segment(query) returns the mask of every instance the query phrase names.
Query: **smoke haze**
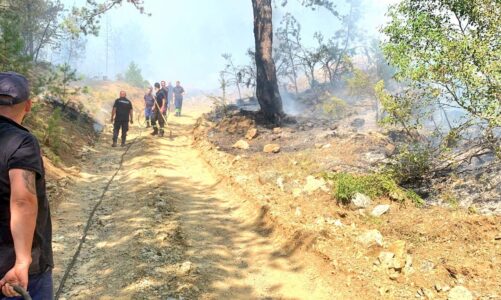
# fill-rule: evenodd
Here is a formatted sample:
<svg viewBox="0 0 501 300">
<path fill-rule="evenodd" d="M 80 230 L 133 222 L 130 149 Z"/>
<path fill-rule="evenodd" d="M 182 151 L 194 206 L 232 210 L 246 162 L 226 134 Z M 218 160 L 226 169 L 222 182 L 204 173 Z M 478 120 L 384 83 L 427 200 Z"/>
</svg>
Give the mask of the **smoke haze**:
<svg viewBox="0 0 501 300">
<path fill-rule="evenodd" d="M 215 1 L 185 0 L 181 1 L 147 0 L 145 4 L 146 9 L 152 16 L 141 15 L 129 4 L 110 11 L 102 20 L 101 31 L 99 37 L 89 36 L 85 54 L 83 58 L 73 64 L 80 72 L 88 76 L 105 76 L 114 79 L 118 73 L 123 73 L 132 60 L 139 65 L 145 78 L 151 82 L 162 80 L 172 81 L 181 80 L 186 87 L 204 90 L 217 90 L 219 71 L 225 66 L 221 53 L 231 53 L 236 64 L 245 64 L 250 61 L 246 54 L 248 48 L 253 48 L 253 23 L 251 0 L 221 0 Z M 299 5 L 297 1 L 290 1 L 286 8 L 279 6 L 275 7 L 275 27 L 279 25 L 281 16 L 290 11 L 301 23 L 304 43 L 314 45 L 313 32 L 320 31 L 326 36 L 332 35 L 339 27 L 339 21 L 326 11 L 321 9 L 312 11 Z M 384 23 L 384 17 L 388 4 L 398 2 L 395 0 L 365 0 L 363 21 L 360 26 L 367 35 L 377 36 L 380 25 Z M 85 0 L 65 0 L 65 4 L 68 8 L 74 5 L 85 5 Z M 344 6 L 338 6 L 341 12 Z"/>
</svg>

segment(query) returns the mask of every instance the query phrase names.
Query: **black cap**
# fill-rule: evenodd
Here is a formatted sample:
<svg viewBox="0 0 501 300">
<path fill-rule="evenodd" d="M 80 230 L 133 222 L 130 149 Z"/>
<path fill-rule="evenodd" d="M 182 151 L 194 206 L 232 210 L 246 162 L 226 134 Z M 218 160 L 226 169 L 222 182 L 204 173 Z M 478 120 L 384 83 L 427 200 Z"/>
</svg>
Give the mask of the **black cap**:
<svg viewBox="0 0 501 300">
<path fill-rule="evenodd" d="M 0 96 L 7 96 L 12 99 L 0 99 L 0 105 L 12 105 L 20 103 L 28 100 L 30 93 L 28 81 L 24 76 L 14 72 L 0 72 Z"/>
</svg>

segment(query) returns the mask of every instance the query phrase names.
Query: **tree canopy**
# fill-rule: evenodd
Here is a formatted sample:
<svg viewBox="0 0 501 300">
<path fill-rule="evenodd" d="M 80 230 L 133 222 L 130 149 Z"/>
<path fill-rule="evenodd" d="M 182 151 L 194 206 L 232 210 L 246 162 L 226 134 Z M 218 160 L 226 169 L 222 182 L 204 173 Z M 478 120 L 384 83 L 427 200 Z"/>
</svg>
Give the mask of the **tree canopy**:
<svg viewBox="0 0 501 300">
<path fill-rule="evenodd" d="M 498 1 L 484 0 L 431 0 L 417 1 L 405 0 L 390 9 L 389 14 L 391 21 L 382 31 L 389 37 L 383 49 L 390 63 L 397 68 L 397 78 L 402 81 L 408 80 L 422 89 L 433 89 L 440 103 L 460 107 L 473 116 L 489 123 L 491 127 L 501 125 L 501 6 Z"/>
<path fill-rule="evenodd" d="M 129 65 L 128 69 L 126 70 L 124 78 L 125 82 L 126 82 L 136 87 L 143 88 L 147 85 L 141 73 L 141 70 L 137 64 L 133 62 L 132 61 Z"/>
<path fill-rule="evenodd" d="M 404 0 L 390 8 L 388 15 L 391 21 L 381 31 L 387 36 L 382 48 L 387 59 L 396 69 L 396 78 L 400 84 L 398 91 L 391 93 L 384 90 L 382 82 L 377 85 L 376 93 L 386 113 L 383 122 L 403 128 L 412 139 L 415 146 L 410 146 L 407 153 L 414 158 L 419 157 L 414 150 L 429 153 L 429 157 L 446 163 L 439 168 L 446 168 L 466 162 L 471 162 L 471 158 L 494 153 L 501 158 L 501 6 L 499 1 L 483 0 L 426 0 L 420 1 Z M 444 128 L 434 120 L 438 113 L 443 115 L 448 126 Z M 432 121 L 436 125 L 431 135 L 421 130 Z"/>
</svg>

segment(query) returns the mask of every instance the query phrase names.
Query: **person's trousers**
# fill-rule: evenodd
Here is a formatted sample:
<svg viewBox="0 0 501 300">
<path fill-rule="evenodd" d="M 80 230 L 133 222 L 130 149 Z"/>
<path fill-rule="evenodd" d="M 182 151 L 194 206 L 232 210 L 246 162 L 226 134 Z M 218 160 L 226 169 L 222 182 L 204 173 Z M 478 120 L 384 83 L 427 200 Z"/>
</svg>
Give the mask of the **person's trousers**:
<svg viewBox="0 0 501 300">
<path fill-rule="evenodd" d="M 121 135 L 122 143 L 125 143 L 129 126 L 129 122 L 127 121 L 116 121 L 116 119 L 114 123 L 113 134 L 113 143 L 117 143 L 118 137 L 120 131 L 121 129 Z"/>
<path fill-rule="evenodd" d="M 164 128 L 165 123 L 164 120 L 164 119 L 159 109 L 155 109 L 152 114 L 151 123 L 153 128 L 156 128 L 157 126 L 157 121 L 160 127 L 160 128 Z"/>
<path fill-rule="evenodd" d="M 146 107 L 145 110 L 145 119 L 146 121 L 150 121 L 152 116 L 153 110 L 152 112 L 152 107 Z"/>
<path fill-rule="evenodd" d="M 33 275 L 29 275 L 28 286 L 28 291 L 33 300 L 50 300 L 54 299 L 53 290 L 53 286 L 52 269 L 41 274 Z M 6 298 L 0 291 L 0 300 L 22 300 L 22 297 Z"/>
<path fill-rule="evenodd" d="M 172 97 L 168 99 L 168 107 L 170 111 L 172 111 L 171 108 L 173 106 L 174 102 L 173 100 L 175 99 Z"/>
<path fill-rule="evenodd" d="M 175 112 L 178 117 L 179 115 L 180 117 L 182 108 L 183 102 L 183 98 L 176 98 L 175 101 Z"/>
</svg>

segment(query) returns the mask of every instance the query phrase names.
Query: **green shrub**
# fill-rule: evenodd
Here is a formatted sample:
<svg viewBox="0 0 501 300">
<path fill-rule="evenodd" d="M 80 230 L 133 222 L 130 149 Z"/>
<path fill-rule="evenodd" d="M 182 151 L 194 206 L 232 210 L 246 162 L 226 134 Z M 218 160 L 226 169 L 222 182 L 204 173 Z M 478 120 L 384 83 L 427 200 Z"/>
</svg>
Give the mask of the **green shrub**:
<svg viewBox="0 0 501 300">
<path fill-rule="evenodd" d="M 421 181 L 429 175 L 432 169 L 433 163 L 433 155 L 431 149 L 418 143 L 410 145 L 404 145 L 399 148 L 398 154 L 394 156 L 392 162 L 387 166 L 386 171 L 400 184 L 414 183 L 418 181 Z"/>
<path fill-rule="evenodd" d="M 361 193 L 374 198 L 388 197 L 395 201 L 404 202 L 409 201 L 418 205 L 424 204 L 423 199 L 413 191 L 402 188 L 396 182 L 390 175 L 382 174 L 356 175 L 342 172 L 340 173 L 327 173 L 324 177 L 333 183 L 333 196 L 340 202 L 344 204 L 349 204 L 351 200 L 356 193 Z"/>
<path fill-rule="evenodd" d="M 353 72 L 353 76 L 347 79 L 347 86 L 350 96 L 359 98 L 366 97 L 372 97 L 374 94 L 374 83 L 371 82 L 371 78 L 369 74 L 360 69 L 355 68 Z"/>
<path fill-rule="evenodd" d="M 321 109 L 325 115 L 332 118 L 336 118 L 338 119 L 344 117 L 347 113 L 348 109 L 348 105 L 347 104 L 344 100 L 334 96 L 332 96 L 327 99 L 323 100 L 321 105 Z"/>
<path fill-rule="evenodd" d="M 62 114 L 60 108 L 56 108 L 53 112 L 47 123 L 47 127 L 43 141 L 44 145 L 48 146 L 53 152 L 57 154 L 60 148 L 62 139 L 63 129 L 61 126 L 61 120 Z"/>
</svg>

